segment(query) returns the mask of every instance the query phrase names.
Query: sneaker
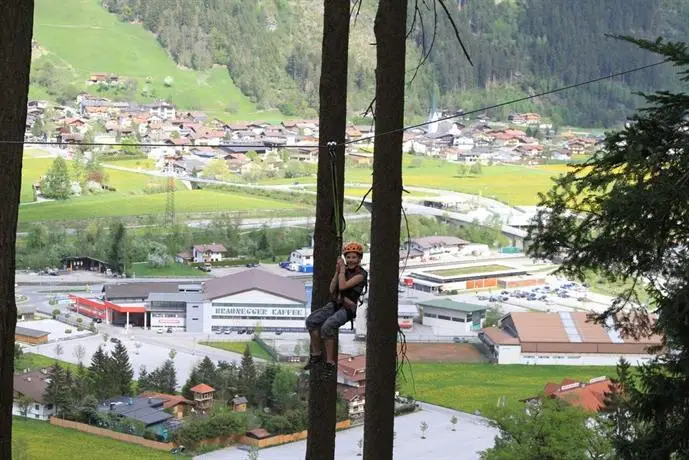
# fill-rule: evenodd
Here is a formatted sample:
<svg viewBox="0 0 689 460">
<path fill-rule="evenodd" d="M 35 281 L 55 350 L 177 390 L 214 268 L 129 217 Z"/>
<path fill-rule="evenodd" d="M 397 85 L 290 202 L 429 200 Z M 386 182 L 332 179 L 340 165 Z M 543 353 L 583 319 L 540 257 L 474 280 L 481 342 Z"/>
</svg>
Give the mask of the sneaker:
<svg viewBox="0 0 689 460">
<path fill-rule="evenodd" d="M 321 354 L 317 355 L 316 355 L 311 354 L 308 363 L 302 368 L 306 371 L 310 370 L 323 359 Z"/>
<path fill-rule="evenodd" d="M 326 380 L 330 379 L 336 372 L 336 364 L 326 362 L 323 367 L 322 374 L 323 379 Z"/>
</svg>

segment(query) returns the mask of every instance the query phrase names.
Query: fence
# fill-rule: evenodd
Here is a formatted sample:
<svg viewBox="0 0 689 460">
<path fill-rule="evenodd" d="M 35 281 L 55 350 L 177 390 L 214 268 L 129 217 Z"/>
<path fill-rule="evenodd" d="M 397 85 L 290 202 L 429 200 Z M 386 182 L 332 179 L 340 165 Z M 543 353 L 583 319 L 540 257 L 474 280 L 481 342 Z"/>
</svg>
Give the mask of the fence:
<svg viewBox="0 0 689 460">
<path fill-rule="evenodd" d="M 164 443 L 145 439 L 141 437 L 131 435 L 117 432 L 89 425 L 77 422 L 61 419 L 54 417 L 50 417 L 49 422 L 52 425 L 59 426 L 65 428 L 73 429 L 84 432 L 125 442 L 136 444 L 146 447 L 159 450 L 169 451 L 176 446 L 172 443 Z"/>
<path fill-rule="evenodd" d="M 247 436 L 241 436 L 236 438 L 236 441 L 244 445 L 248 445 L 262 449 L 263 448 L 270 447 L 302 440 L 307 438 L 308 434 L 307 429 L 301 432 L 289 434 L 272 436 L 268 438 L 258 440 Z M 341 430 L 350 428 L 352 423 L 351 420 L 345 420 L 336 424 L 336 430 Z"/>
</svg>

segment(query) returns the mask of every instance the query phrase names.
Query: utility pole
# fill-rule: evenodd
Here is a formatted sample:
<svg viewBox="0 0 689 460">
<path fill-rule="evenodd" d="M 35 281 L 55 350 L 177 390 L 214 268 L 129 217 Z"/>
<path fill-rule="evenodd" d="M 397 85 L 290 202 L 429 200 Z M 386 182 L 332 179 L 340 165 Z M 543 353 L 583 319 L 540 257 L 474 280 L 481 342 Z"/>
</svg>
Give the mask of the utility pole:
<svg viewBox="0 0 689 460">
<path fill-rule="evenodd" d="M 344 165 L 344 145 L 346 126 L 348 56 L 351 0 L 323 0 L 324 14 L 320 87 L 319 151 L 318 164 L 316 218 L 314 236 L 314 269 L 311 311 L 321 308 L 327 303 L 329 295 L 329 284 L 335 268 L 336 258 L 340 255 L 341 243 L 337 238 L 335 220 L 341 218 L 334 213 L 334 201 L 343 203 Z M 335 448 L 336 401 L 336 377 L 323 381 L 319 367 L 311 370 L 309 386 L 309 419 L 306 460 L 334 460 Z M 327 142 L 336 142 L 332 163 Z M 333 196 L 333 178 L 337 183 L 338 196 Z M 336 177 L 330 176 L 334 165 L 337 171 Z"/>
</svg>

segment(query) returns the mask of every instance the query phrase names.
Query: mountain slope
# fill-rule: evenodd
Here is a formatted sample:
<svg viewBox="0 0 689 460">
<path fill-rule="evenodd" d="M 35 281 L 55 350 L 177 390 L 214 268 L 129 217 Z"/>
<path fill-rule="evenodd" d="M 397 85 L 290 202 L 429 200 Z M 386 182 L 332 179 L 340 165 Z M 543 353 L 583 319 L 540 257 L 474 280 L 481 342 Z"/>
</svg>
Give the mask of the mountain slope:
<svg viewBox="0 0 689 460">
<path fill-rule="evenodd" d="M 142 102 L 158 99 L 169 99 L 182 107 L 190 109 L 204 109 L 214 113 L 226 112 L 237 113 L 241 118 L 275 116 L 275 114 L 257 114 L 255 106 L 234 84 L 225 67 L 217 66 L 200 71 L 185 69 L 175 64 L 153 35 L 138 24 L 124 23 L 101 7 L 98 0 L 36 0 L 34 38 L 38 43 L 42 52 L 34 53 L 34 71 L 40 70 L 42 66 L 57 67 L 59 74 L 53 76 L 76 88 L 82 88 L 91 73 L 98 72 L 113 73 L 136 82 L 132 87 L 113 92 L 109 96 L 132 97 Z M 172 85 L 168 88 L 164 83 L 165 77 L 172 77 Z M 34 85 L 33 94 L 43 94 L 39 85 Z"/>
</svg>

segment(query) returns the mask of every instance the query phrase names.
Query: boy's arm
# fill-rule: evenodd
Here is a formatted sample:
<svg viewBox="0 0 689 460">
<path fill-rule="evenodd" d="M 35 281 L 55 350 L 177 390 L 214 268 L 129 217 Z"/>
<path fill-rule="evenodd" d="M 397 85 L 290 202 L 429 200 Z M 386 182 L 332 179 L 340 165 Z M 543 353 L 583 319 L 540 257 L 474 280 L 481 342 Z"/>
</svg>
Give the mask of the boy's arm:
<svg viewBox="0 0 689 460">
<path fill-rule="evenodd" d="M 330 294 L 333 295 L 337 292 L 338 282 L 339 270 L 336 270 L 334 275 L 331 281 L 329 289 Z"/>
<path fill-rule="evenodd" d="M 339 273 L 338 279 L 339 289 L 342 291 L 348 289 L 357 285 L 364 281 L 364 275 L 360 274 L 354 276 L 348 280 L 346 279 L 345 275 L 344 270 Z"/>
</svg>

